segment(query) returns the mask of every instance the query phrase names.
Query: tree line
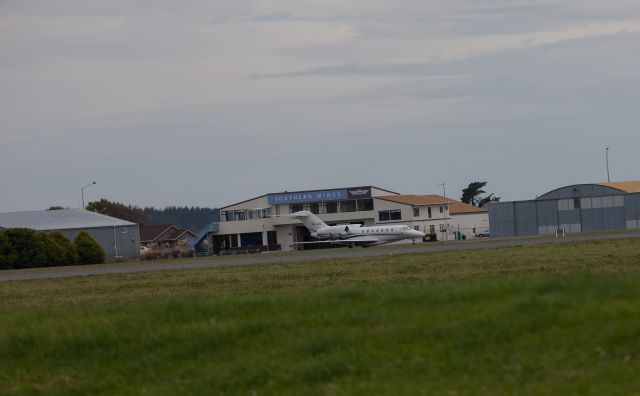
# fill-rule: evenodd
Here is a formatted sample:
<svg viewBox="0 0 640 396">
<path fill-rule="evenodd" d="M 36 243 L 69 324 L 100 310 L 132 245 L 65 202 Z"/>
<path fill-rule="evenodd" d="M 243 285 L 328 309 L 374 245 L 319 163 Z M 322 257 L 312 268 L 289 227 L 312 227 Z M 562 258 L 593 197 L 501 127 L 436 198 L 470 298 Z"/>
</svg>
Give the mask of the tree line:
<svg viewBox="0 0 640 396">
<path fill-rule="evenodd" d="M 23 228 L 10 228 L 0 231 L 0 269 L 15 269 L 82 264 L 97 264 L 105 262 L 105 253 L 101 246 L 85 231 L 80 232 L 72 242 L 59 231 L 48 232 L 37 232 L 31 229 Z"/>
<path fill-rule="evenodd" d="M 142 208 L 132 205 L 128 205 L 108 200 L 104 198 L 98 201 L 89 202 L 86 208 L 87 210 L 113 217 L 132 222 L 142 226 L 166 224 L 174 224 L 191 230 L 197 232 L 210 223 L 218 218 L 218 210 L 213 208 L 201 207 L 187 207 L 169 206 L 162 209 L 158 209 L 151 207 Z M 50 210 L 54 210 L 60 207 L 51 207 Z"/>
</svg>

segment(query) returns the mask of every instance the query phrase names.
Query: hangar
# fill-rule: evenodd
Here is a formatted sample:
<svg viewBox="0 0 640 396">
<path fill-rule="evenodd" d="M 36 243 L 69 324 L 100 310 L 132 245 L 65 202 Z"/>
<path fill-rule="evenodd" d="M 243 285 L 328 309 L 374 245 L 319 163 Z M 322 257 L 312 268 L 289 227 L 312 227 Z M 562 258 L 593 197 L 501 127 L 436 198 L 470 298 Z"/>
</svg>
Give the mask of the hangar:
<svg viewBox="0 0 640 396">
<path fill-rule="evenodd" d="M 86 210 L 74 209 L 60 210 L 28 211 L 20 212 L 0 213 L 0 229 L 7 228 L 27 228 L 39 231 L 59 231 L 72 241 L 81 231 L 85 231 L 101 245 L 107 258 L 124 257 L 139 257 L 139 228 L 137 224 Z"/>
<path fill-rule="evenodd" d="M 556 189 L 540 196 L 534 200 L 493 203 L 489 204 L 489 218 L 492 236 L 522 236 L 554 234 L 558 231 L 572 232 L 633 229 L 639 228 L 640 212 L 640 181 L 617 182 L 572 185 Z"/>
<path fill-rule="evenodd" d="M 388 224 L 404 224 L 442 239 L 454 239 L 454 232 L 461 232 L 472 238 L 476 231 L 476 227 L 488 228 L 488 216 L 486 210 L 473 207 L 439 195 L 403 195 L 386 189 L 373 186 L 358 186 L 354 187 L 274 193 L 267 194 L 221 208 L 219 221 L 208 233 L 210 246 L 213 254 L 245 250 L 255 251 L 278 250 L 288 251 L 303 248 L 296 242 L 309 242 L 313 241 L 305 227 L 297 220 L 287 215 L 302 210 L 307 210 L 315 214 L 328 224 L 361 224 L 365 226 Z M 304 245 L 305 249 L 321 247 L 313 245 Z"/>
</svg>

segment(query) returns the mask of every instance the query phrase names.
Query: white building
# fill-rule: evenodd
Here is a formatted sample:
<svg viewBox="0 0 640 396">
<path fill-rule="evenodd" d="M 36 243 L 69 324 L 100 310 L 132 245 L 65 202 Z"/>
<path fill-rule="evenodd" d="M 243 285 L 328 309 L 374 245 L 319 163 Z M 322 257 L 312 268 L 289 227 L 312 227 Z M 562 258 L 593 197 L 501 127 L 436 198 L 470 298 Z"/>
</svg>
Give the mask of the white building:
<svg viewBox="0 0 640 396">
<path fill-rule="evenodd" d="M 488 227 L 488 216 L 486 210 L 480 209 L 437 195 L 405 195 L 373 186 L 366 186 L 323 190 L 311 190 L 268 194 L 224 207 L 220 209 L 220 220 L 217 231 L 210 237 L 214 253 L 237 250 L 280 250 L 287 251 L 303 248 L 295 242 L 308 242 L 313 241 L 305 227 L 297 220 L 287 215 L 302 210 L 307 210 L 316 214 L 329 225 L 340 224 L 361 224 L 368 226 L 391 224 L 405 224 L 436 237 L 440 240 L 454 240 L 454 231 L 459 231 L 471 237 L 481 225 Z M 314 248 L 314 245 L 304 245 L 305 249 Z"/>
</svg>

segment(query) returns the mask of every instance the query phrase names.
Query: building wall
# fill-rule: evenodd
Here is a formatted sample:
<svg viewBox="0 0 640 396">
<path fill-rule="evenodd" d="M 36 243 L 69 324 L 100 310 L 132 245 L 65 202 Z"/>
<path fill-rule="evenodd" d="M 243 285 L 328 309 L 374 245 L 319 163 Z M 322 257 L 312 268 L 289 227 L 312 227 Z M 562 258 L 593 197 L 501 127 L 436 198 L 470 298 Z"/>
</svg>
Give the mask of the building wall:
<svg viewBox="0 0 640 396">
<path fill-rule="evenodd" d="M 476 233 L 489 231 L 489 227 L 488 212 L 478 212 L 476 213 L 468 213 L 452 214 L 450 221 L 450 229 L 453 231 L 457 231 L 466 236 L 467 239 L 474 239 Z"/>
<path fill-rule="evenodd" d="M 605 230 L 619 230 L 639 227 L 640 199 L 640 193 L 622 194 L 618 189 L 617 194 L 613 195 L 576 197 L 542 200 L 495 203 L 489 205 L 489 216 L 492 236 L 519 236 L 552 234 L 559 230 L 567 232 L 600 231 Z"/>
<path fill-rule="evenodd" d="M 139 229 L 138 225 L 107 227 L 83 229 L 74 229 L 58 230 L 72 241 L 82 231 L 86 231 L 103 249 L 107 258 L 110 258 L 118 256 L 123 257 L 138 257 L 140 241 L 139 236 Z"/>
<path fill-rule="evenodd" d="M 269 196 L 267 195 L 222 208 L 221 211 L 269 209 L 270 216 L 262 218 L 227 221 L 221 221 L 218 225 L 218 231 L 215 235 L 228 235 L 234 238 L 243 239 L 237 235 L 259 232 L 263 233 L 263 244 L 267 244 L 267 231 L 276 231 L 277 242 L 283 250 L 290 250 L 293 243 L 298 241 L 300 234 L 298 227 L 303 226 L 299 220 L 289 217 L 291 212 L 289 203 L 275 204 L 269 204 Z M 329 224 L 352 223 L 361 223 L 367 226 L 373 225 L 375 209 L 367 211 L 361 211 L 317 214 L 322 220 Z M 395 193 L 371 187 L 371 196 L 391 195 Z M 240 240 L 239 246 L 243 246 Z"/>
<path fill-rule="evenodd" d="M 627 194 L 625 197 L 625 221 L 627 229 L 635 229 L 640 228 L 640 193 L 636 193 L 632 194 Z"/>
</svg>

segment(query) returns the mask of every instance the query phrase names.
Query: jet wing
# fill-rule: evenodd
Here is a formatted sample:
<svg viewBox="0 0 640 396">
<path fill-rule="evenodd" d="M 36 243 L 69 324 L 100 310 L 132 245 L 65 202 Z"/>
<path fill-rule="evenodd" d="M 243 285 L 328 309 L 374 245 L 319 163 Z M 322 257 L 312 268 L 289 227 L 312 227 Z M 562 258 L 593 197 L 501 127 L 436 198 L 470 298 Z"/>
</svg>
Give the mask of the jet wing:
<svg viewBox="0 0 640 396">
<path fill-rule="evenodd" d="M 323 244 L 321 243 L 329 244 L 352 245 L 371 245 L 375 244 L 379 242 L 378 238 L 371 236 L 357 236 L 350 238 L 346 239 L 326 240 L 321 240 L 305 242 L 295 242 L 292 244 Z"/>
</svg>

